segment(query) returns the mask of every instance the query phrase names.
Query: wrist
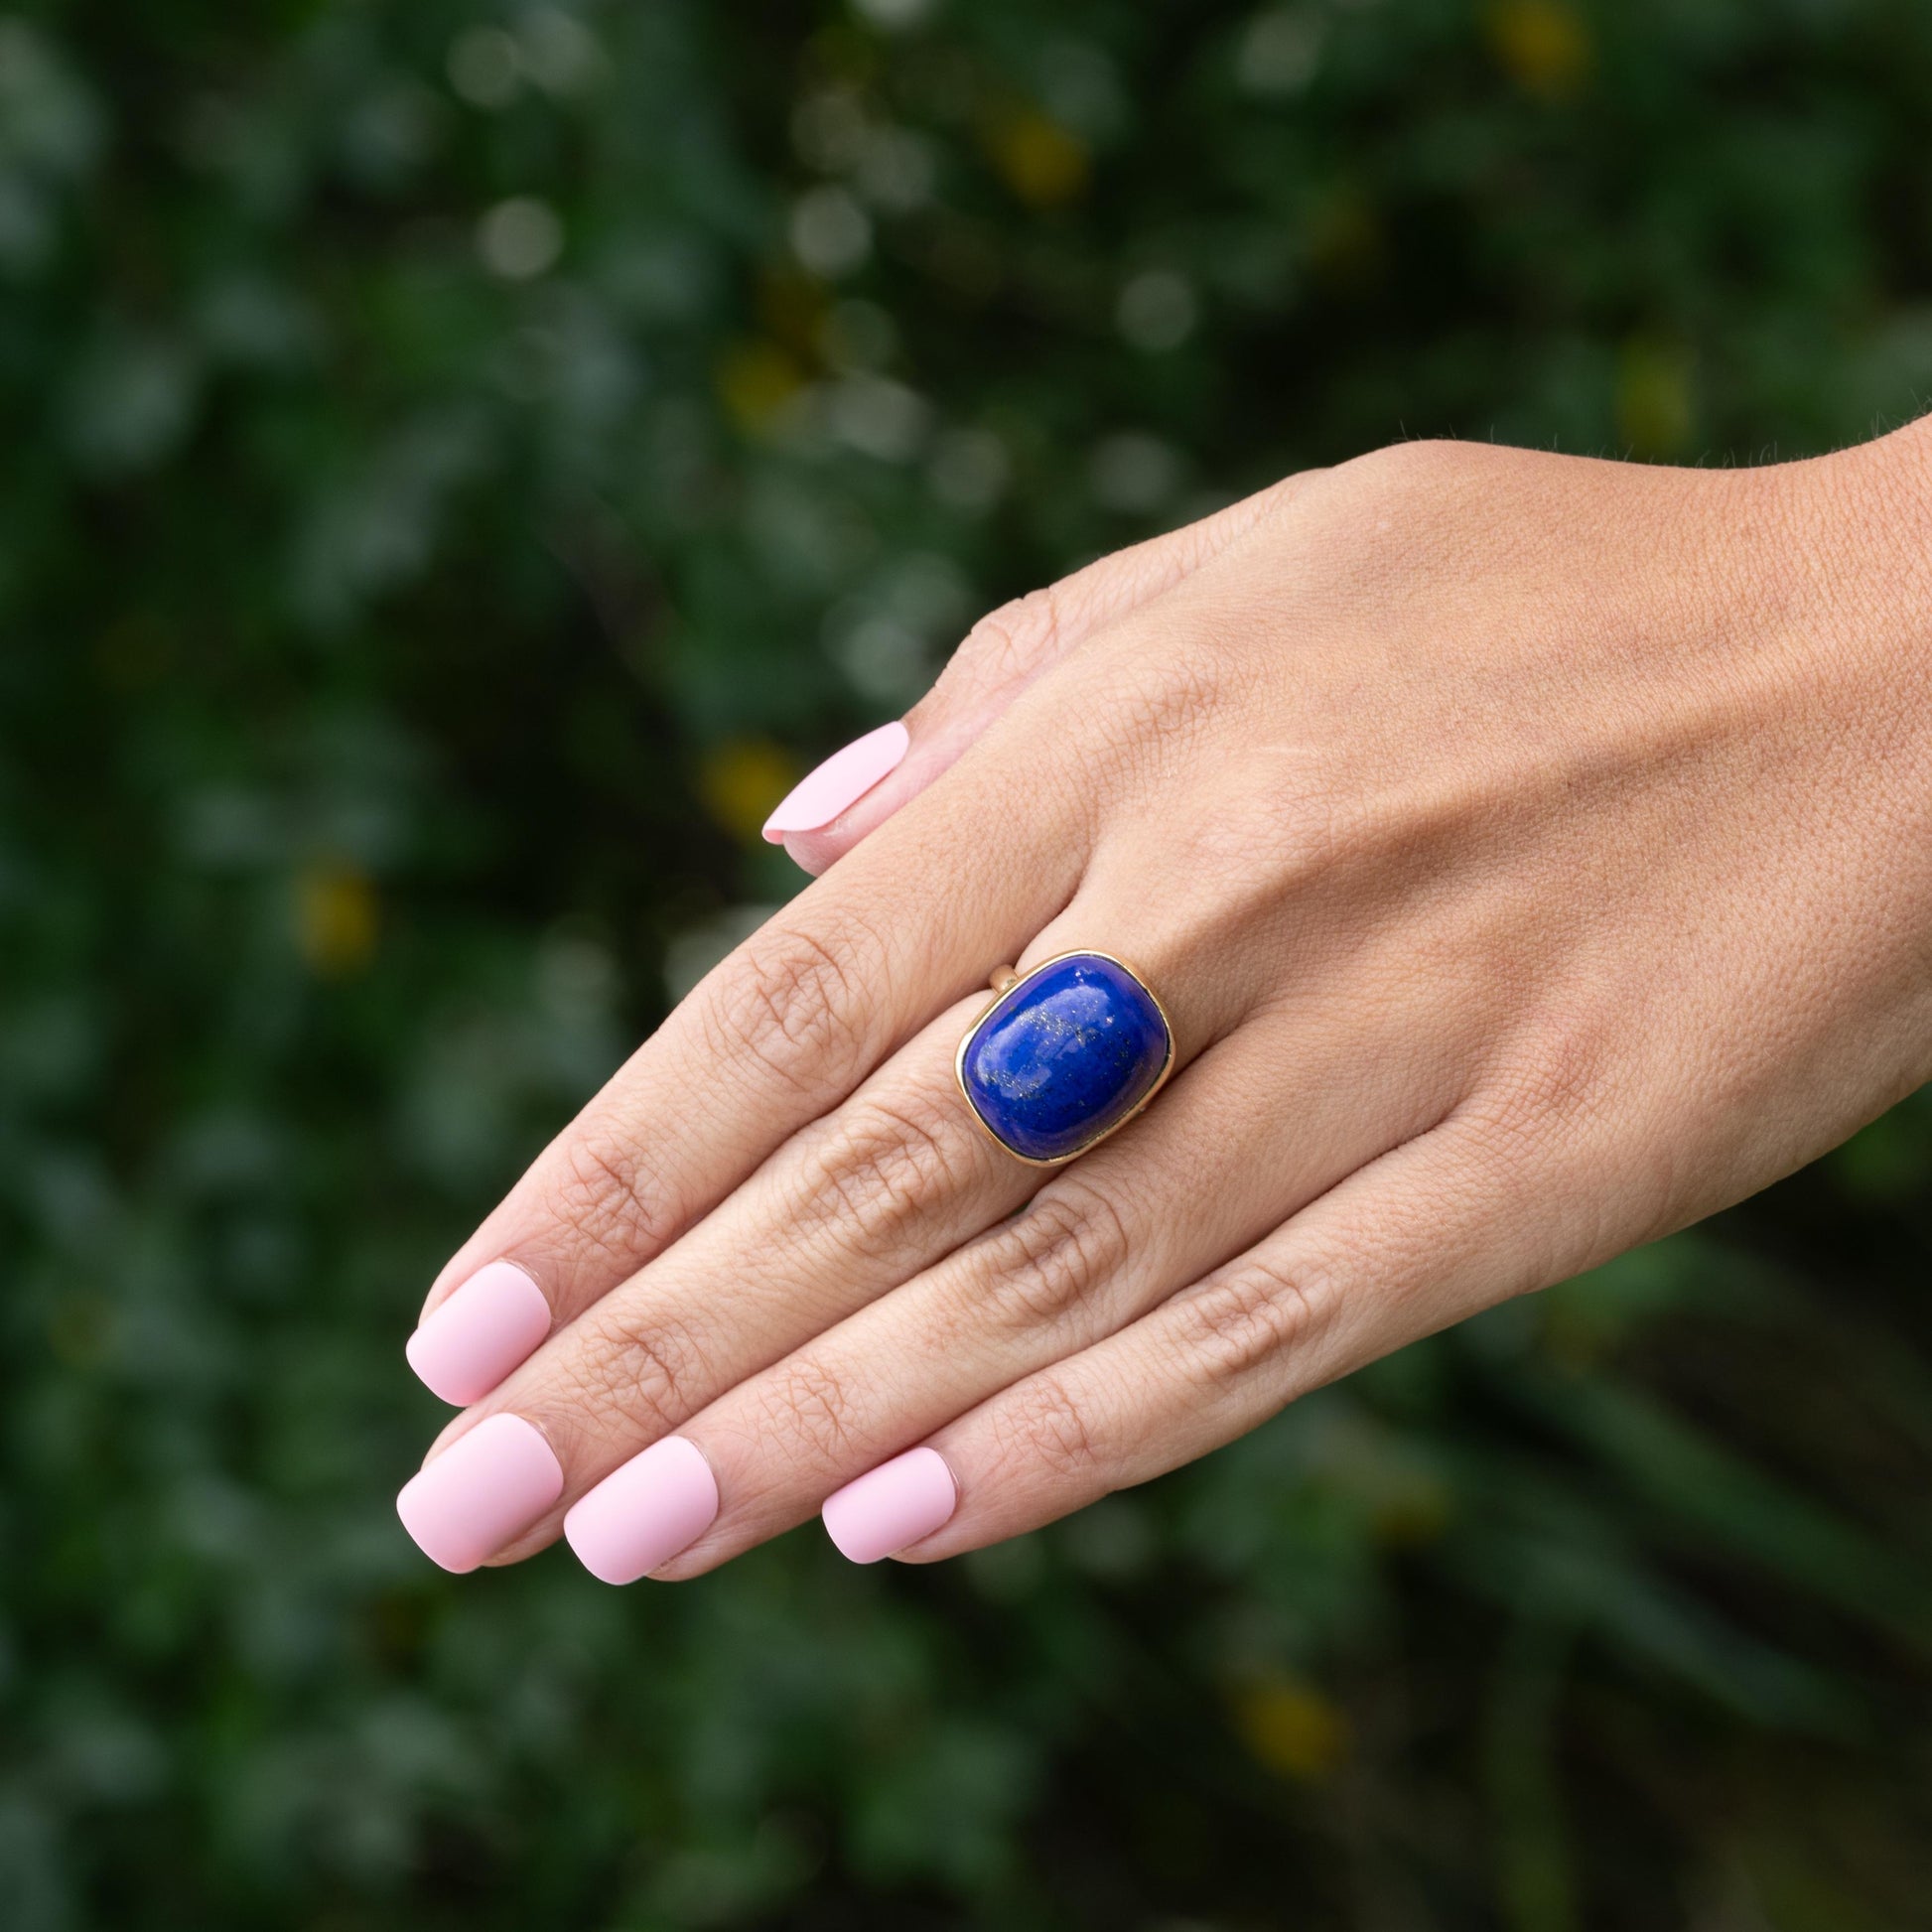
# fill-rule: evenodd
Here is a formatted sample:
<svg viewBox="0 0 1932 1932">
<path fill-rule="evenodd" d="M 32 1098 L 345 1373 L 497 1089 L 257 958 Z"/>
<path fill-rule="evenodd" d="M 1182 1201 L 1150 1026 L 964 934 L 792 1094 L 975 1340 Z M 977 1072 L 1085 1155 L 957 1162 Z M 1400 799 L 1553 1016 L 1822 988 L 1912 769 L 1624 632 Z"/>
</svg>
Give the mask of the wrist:
<svg viewBox="0 0 1932 1932">
<path fill-rule="evenodd" d="M 1716 551 L 1730 551 L 1732 594 L 1755 610 L 1754 629 L 1795 674 L 1794 690 L 1820 730 L 1861 737 L 1887 765 L 1906 766 L 1916 795 L 1932 802 L 1932 416 L 1865 444 L 1822 457 L 1737 473 L 1745 493 L 1717 514 Z"/>
<path fill-rule="evenodd" d="M 1867 444 L 1790 469 L 1815 476 L 1821 500 L 1817 511 L 1831 537 L 1833 591 L 1852 624 L 1855 642 L 1863 640 L 1867 649 L 1897 649 L 1902 670 L 1932 671 L 1926 660 L 1928 640 L 1932 640 L 1932 416 L 1924 417 Z"/>
<path fill-rule="evenodd" d="M 1922 958 L 1926 935 L 1932 930 L 1932 417 L 1925 417 L 1863 446 L 1797 469 L 1819 469 L 1824 479 L 1825 509 L 1835 534 L 1822 634 L 1829 640 L 1827 676 L 1818 687 L 1828 709 L 1820 727 L 1859 747 L 1869 791 L 1860 809 L 1870 831 L 1889 851 L 1889 886 L 1901 928 L 1910 932 L 1914 959 Z M 1932 1015 L 1923 1035 L 1932 1045 Z"/>
</svg>

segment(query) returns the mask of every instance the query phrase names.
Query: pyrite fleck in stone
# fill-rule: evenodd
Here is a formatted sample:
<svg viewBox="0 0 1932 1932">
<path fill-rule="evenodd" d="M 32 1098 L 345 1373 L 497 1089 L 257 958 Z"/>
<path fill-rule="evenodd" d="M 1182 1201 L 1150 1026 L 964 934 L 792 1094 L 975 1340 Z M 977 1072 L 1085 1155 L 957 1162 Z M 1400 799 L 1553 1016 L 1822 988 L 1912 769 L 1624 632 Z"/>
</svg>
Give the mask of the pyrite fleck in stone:
<svg viewBox="0 0 1932 1932">
<path fill-rule="evenodd" d="M 1164 1075 L 1173 1047 L 1161 1007 L 1132 973 L 1107 956 L 1080 951 L 1048 962 L 1023 977 L 997 1000 L 968 1035 L 958 1060 L 961 1085 L 980 1119 L 1007 1148 L 1026 1159 L 1042 1162 L 1063 1159 L 1118 1125 L 1142 1103 Z"/>
</svg>

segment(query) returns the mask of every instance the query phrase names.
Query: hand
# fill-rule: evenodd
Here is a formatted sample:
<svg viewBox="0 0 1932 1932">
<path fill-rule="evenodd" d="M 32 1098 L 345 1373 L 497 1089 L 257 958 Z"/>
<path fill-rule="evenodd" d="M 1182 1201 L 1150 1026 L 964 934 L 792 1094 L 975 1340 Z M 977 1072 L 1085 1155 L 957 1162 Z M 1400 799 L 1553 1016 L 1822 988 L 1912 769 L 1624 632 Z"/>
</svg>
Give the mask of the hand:
<svg viewBox="0 0 1932 1932">
<path fill-rule="evenodd" d="M 905 759 L 838 822 L 787 840 L 820 879 L 707 978 L 542 1157 L 443 1273 L 419 1353 L 449 1395 L 475 1401 L 405 1493 L 405 1519 L 451 1568 L 530 1555 L 562 1527 L 599 1575 L 693 1577 L 835 1502 L 828 1521 L 848 1554 L 936 1560 L 1025 1531 L 1222 1445 L 1312 1388 L 1498 1300 L 1557 1281 L 1731 1202 L 1829 1148 L 1932 1073 L 1932 667 L 1925 642 L 1927 449 L 1917 429 L 1828 460 L 1737 473 L 1650 469 L 1476 446 L 1410 445 L 1284 484 L 1191 529 L 1110 560 L 982 623 L 908 725 Z M 1092 1153 L 1047 1173 L 1013 1161 L 969 1117 L 950 1064 L 994 967 L 1079 947 L 1121 952 L 1143 969 L 1173 1018 L 1178 1070 L 1148 1111 Z"/>
</svg>

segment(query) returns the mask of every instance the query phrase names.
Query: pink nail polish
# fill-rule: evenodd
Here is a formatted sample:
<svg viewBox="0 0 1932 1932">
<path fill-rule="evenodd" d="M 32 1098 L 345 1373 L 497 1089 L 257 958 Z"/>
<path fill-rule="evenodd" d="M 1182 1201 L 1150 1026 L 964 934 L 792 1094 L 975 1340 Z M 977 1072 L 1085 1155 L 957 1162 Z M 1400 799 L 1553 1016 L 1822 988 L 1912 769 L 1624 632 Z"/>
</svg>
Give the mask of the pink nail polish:
<svg viewBox="0 0 1932 1932">
<path fill-rule="evenodd" d="M 766 820 L 762 834 L 767 842 L 781 843 L 787 833 L 810 831 L 829 825 L 897 767 L 909 748 L 909 734 L 902 722 L 894 721 L 852 742 L 818 765 L 789 792 Z"/>
<path fill-rule="evenodd" d="M 937 1451 L 918 1447 L 862 1475 L 833 1494 L 821 1508 L 825 1529 L 840 1552 L 855 1564 L 870 1564 L 895 1554 L 935 1531 L 949 1520 L 957 1505 L 957 1488 L 950 1468 Z"/>
<path fill-rule="evenodd" d="M 706 1457 L 687 1440 L 673 1436 L 656 1443 L 621 1466 L 579 1500 L 564 1517 L 564 1533 L 572 1549 L 590 1573 L 607 1584 L 623 1586 L 651 1573 L 694 1542 L 715 1519 L 720 1505 L 716 1481 Z"/>
<path fill-rule="evenodd" d="M 487 1395 L 548 1336 L 552 1317 L 548 1302 L 529 1275 L 514 1264 L 499 1259 L 471 1276 L 427 1316 L 406 1343 L 406 1358 L 417 1376 L 441 1399 L 464 1407 Z"/>
<path fill-rule="evenodd" d="M 530 1423 L 512 1414 L 490 1416 L 458 1439 L 405 1485 L 397 1499 L 398 1514 L 410 1535 L 428 1556 L 444 1569 L 460 1574 L 474 1570 L 536 1521 L 555 1503 L 563 1488 L 563 1470 L 543 1437 Z"/>
</svg>

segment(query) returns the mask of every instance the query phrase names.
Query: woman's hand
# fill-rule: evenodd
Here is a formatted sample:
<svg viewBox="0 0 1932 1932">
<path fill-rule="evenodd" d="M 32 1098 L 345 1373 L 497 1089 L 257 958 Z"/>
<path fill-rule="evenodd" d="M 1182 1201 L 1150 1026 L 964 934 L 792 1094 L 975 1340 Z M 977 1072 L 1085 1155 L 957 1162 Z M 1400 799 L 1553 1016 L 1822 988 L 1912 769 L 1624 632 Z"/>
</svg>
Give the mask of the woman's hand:
<svg viewBox="0 0 1932 1932">
<path fill-rule="evenodd" d="M 939 1559 L 1025 1531 L 1228 1442 L 1306 1391 L 1501 1299 L 1554 1282 L 1731 1202 L 1824 1151 L 1932 1074 L 1932 478 L 1917 429 L 1837 458 L 1739 473 L 1641 468 L 1475 446 L 1411 445 L 1306 478 L 1099 566 L 982 625 L 909 725 L 904 760 L 833 825 L 793 828 L 787 843 L 821 878 L 707 978 L 536 1164 L 443 1273 L 416 1353 L 443 1392 L 470 1400 L 402 1500 L 412 1533 L 449 1568 L 530 1555 L 563 1528 L 598 1575 L 693 1577 L 821 1509 L 848 1555 Z M 1012 1160 L 970 1117 L 951 1065 L 993 968 L 1089 946 L 1132 958 L 1173 1016 L 1177 1071 L 1147 1112 L 1095 1151 L 1048 1173 Z"/>
</svg>

